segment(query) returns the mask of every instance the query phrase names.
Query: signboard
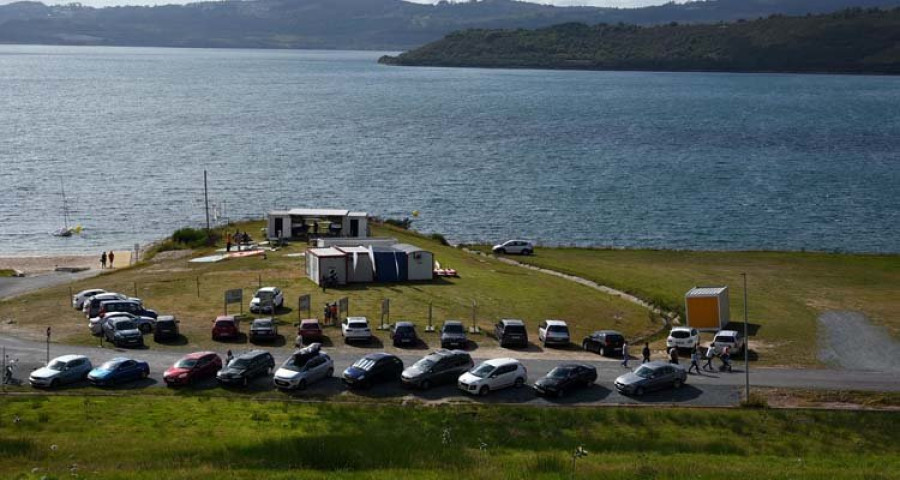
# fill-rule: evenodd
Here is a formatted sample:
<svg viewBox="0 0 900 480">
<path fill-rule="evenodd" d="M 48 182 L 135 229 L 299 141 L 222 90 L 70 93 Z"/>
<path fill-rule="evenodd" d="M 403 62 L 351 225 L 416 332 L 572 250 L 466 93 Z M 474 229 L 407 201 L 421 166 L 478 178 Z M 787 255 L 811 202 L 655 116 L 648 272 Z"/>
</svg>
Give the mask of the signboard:
<svg viewBox="0 0 900 480">
<path fill-rule="evenodd" d="M 229 314 L 228 313 L 228 305 L 234 303 L 239 303 L 241 306 L 241 313 L 243 313 L 243 290 L 241 289 L 226 290 L 224 297 L 225 303 L 225 315 Z"/>
<path fill-rule="evenodd" d="M 307 314 L 306 318 L 311 318 L 311 295 L 306 294 L 298 297 L 298 319 L 300 319 L 301 312 L 305 310 Z"/>
<path fill-rule="evenodd" d="M 390 316 L 390 299 L 383 299 L 382 303 L 381 322 L 381 327 L 384 328 L 385 326 L 385 319 L 389 320 Z"/>
<path fill-rule="evenodd" d="M 349 299 L 348 297 L 344 297 L 340 299 L 339 300 L 339 308 L 341 313 L 340 313 L 339 317 L 343 317 L 348 315 L 349 313 Z"/>
</svg>

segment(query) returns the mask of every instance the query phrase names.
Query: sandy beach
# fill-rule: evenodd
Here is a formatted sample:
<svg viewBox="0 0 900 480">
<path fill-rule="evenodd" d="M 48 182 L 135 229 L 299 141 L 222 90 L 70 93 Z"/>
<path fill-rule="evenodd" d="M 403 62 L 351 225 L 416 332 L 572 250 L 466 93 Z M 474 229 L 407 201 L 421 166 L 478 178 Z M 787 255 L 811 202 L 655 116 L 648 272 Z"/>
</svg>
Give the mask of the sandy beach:
<svg viewBox="0 0 900 480">
<path fill-rule="evenodd" d="M 43 255 L 36 256 L 0 256 L 0 270 L 5 269 L 19 270 L 27 275 L 40 274 L 54 271 L 57 267 L 80 268 L 87 268 L 93 270 L 100 270 L 99 255 L 67 255 L 63 256 Z M 115 267 L 123 267 L 131 264 L 131 251 L 115 251 Z"/>
</svg>

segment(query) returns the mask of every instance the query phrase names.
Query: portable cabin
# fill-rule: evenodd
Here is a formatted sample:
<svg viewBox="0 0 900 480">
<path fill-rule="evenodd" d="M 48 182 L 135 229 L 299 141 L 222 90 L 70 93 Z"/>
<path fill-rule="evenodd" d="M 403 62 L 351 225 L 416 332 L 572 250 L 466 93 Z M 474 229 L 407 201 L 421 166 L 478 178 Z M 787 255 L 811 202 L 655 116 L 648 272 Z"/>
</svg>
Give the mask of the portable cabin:
<svg viewBox="0 0 900 480">
<path fill-rule="evenodd" d="M 407 280 L 407 264 L 406 253 L 391 247 L 383 247 L 373 246 L 372 249 L 375 262 L 375 280 L 382 283 L 399 282 L 403 282 Z"/>
<path fill-rule="evenodd" d="M 375 281 L 374 256 L 368 247 L 362 246 L 357 246 L 353 247 L 335 247 L 340 251 L 346 254 L 347 274 L 347 283 L 369 283 Z"/>
<path fill-rule="evenodd" d="M 267 234 L 269 239 L 304 239 L 325 237 L 336 238 L 366 238 L 368 234 L 367 214 L 363 212 L 355 212 L 339 209 L 317 209 L 296 208 L 292 209 L 272 211 L 268 213 L 268 219 Z"/>
<path fill-rule="evenodd" d="M 725 327 L 730 322 L 728 287 L 694 287 L 685 294 L 685 309 L 687 320 L 687 325 L 700 330 L 717 331 Z"/>
<path fill-rule="evenodd" d="M 407 280 L 414 281 L 432 280 L 434 272 L 434 258 L 432 253 L 414 245 L 406 244 L 396 244 L 393 248 L 406 254 L 407 264 Z"/>
<path fill-rule="evenodd" d="M 306 251 L 306 261 L 307 275 L 312 281 L 318 285 L 322 285 L 325 279 L 333 272 L 336 276 L 338 285 L 345 285 L 347 282 L 347 254 L 333 247 L 327 248 L 311 248 Z"/>
</svg>

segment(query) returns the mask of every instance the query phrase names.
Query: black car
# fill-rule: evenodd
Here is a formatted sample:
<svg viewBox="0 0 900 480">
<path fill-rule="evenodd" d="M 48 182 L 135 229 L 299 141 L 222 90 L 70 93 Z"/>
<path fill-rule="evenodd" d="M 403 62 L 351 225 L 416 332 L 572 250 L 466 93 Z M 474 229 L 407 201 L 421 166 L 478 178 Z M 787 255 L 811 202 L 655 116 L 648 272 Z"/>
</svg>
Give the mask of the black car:
<svg viewBox="0 0 900 480">
<path fill-rule="evenodd" d="M 445 321 L 440 330 L 441 348 L 449 348 L 453 347 L 462 348 L 466 347 L 468 341 L 465 328 L 462 322 L 449 320 L 451 321 Z"/>
<path fill-rule="evenodd" d="M 623 335 L 619 332 L 610 330 L 600 330 L 593 333 L 583 339 L 582 346 L 583 350 L 595 352 L 602 356 L 621 355 L 625 339 Z"/>
<path fill-rule="evenodd" d="M 495 326 L 495 336 L 502 347 L 528 347 L 528 337 L 525 325 L 522 320 L 512 319 L 501 319 Z"/>
<path fill-rule="evenodd" d="M 147 317 L 155 319 L 158 317 L 158 313 L 153 310 L 145 309 L 139 301 L 133 300 L 109 300 L 100 302 L 99 311 L 99 316 L 115 312 L 125 312 L 140 317 Z"/>
<path fill-rule="evenodd" d="M 173 316 L 159 316 L 157 319 L 153 334 L 155 342 L 174 340 L 178 338 L 179 336 L 178 320 Z"/>
<path fill-rule="evenodd" d="M 216 376 L 219 382 L 225 384 L 236 384 L 247 386 L 253 378 L 267 375 L 274 369 L 275 365 L 274 359 L 270 353 L 262 350 L 254 350 L 238 355 L 220 370 Z"/>
<path fill-rule="evenodd" d="M 112 343 L 117 347 L 144 347 L 143 335 L 138 328 L 134 321 L 128 317 L 113 317 L 106 321 L 102 325 L 102 333 L 106 340 Z"/>
<path fill-rule="evenodd" d="M 343 372 L 342 381 L 351 388 L 367 388 L 377 383 L 381 383 L 398 379 L 403 371 L 403 362 L 397 357 L 387 353 L 373 353 L 361 358 L 350 367 Z"/>
<path fill-rule="evenodd" d="M 390 335 L 394 346 L 407 345 L 416 345 L 418 342 L 418 337 L 413 323 L 409 322 L 401 321 L 392 326 Z"/>
<path fill-rule="evenodd" d="M 277 323 L 271 318 L 261 318 L 253 320 L 253 321 L 250 327 L 249 334 L 249 339 L 251 342 L 266 341 L 275 341 L 278 337 Z"/>
<path fill-rule="evenodd" d="M 552 396 L 561 397 L 572 390 L 592 385 L 597 380 L 597 372 L 595 367 L 584 364 L 563 364 L 554 368 L 545 376 L 536 381 L 533 386 L 536 394 L 546 396 Z"/>
<path fill-rule="evenodd" d="M 402 372 L 401 379 L 404 385 L 419 388 L 426 390 L 435 385 L 455 383 L 462 374 L 466 372 L 474 366 L 471 356 L 466 352 L 458 350 L 438 350 L 426 356 Z"/>
</svg>

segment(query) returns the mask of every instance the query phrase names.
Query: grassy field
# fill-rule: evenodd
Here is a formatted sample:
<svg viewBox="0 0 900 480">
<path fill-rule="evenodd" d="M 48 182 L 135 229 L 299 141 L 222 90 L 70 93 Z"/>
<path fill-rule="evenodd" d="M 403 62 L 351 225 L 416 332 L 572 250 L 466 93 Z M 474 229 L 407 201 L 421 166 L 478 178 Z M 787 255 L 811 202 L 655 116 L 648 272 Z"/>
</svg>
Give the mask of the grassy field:
<svg viewBox="0 0 900 480">
<path fill-rule="evenodd" d="M 749 300 L 749 322 L 759 327 L 752 339 L 761 364 L 817 365 L 816 319 L 819 313 L 828 310 L 853 310 L 862 312 L 876 323 L 885 326 L 895 338 L 900 338 L 900 256 L 858 255 L 788 252 L 699 252 L 632 250 L 600 250 L 569 248 L 540 248 L 535 256 L 513 258 L 526 263 L 583 277 L 628 292 L 669 309 L 684 312 L 684 293 L 694 286 L 730 286 L 731 320 L 743 321 L 743 291 L 741 273 L 747 272 Z"/>
<path fill-rule="evenodd" d="M 193 478 L 267 479 L 310 478 L 400 478 L 553 479 L 572 478 L 572 452 L 581 444 L 589 454 L 577 461 L 575 478 L 633 479 L 637 478 L 896 479 L 900 461 L 894 440 L 900 417 L 892 413 L 770 410 L 598 409 L 541 409 L 483 406 L 369 406 L 330 404 L 304 404 L 195 397 L 165 397 L 135 405 L 120 398 L 36 397 L 0 397 L 0 478 L 188 479 Z"/>
<path fill-rule="evenodd" d="M 0 277 L 12 277 L 15 275 L 15 271 L 11 269 L 0 269 Z"/>
<path fill-rule="evenodd" d="M 226 289 L 243 288 L 246 306 L 258 285 L 275 285 L 284 289 L 287 308 L 278 315 L 289 344 L 293 341 L 293 323 L 307 314 L 296 310 L 299 294 L 311 294 L 314 315 L 322 318 L 323 304 L 348 296 L 351 315 L 366 315 L 374 325 L 379 325 L 381 302 L 386 298 L 391 300 L 390 321 L 413 320 L 422 329 L 426 325 L 429 304 L 433 305 L 433 317 L 436 325 L 446 319 L 458 319 L 471 323 L 472 301 L 476 302 L 477 323 L 487 331 L 501 317 L 523 318 L 530 324 L 532 340 L 536 340 L 536 324 L 547 317 L 569 320 L 576 340 L 596 328 L 618 328 L 630 336 L 650 333 L 659 328 L 659 323 L 650 321 L 646 310 L 620 299 L 568 281 L 466 253 L 459 249 L 443 246 L 437 241 L 394 228 L 376 228 L 375 234 L 390 236 L 430 249 L 443 265 L 457 269 L 461 277 L 421 283 L 356 285 L 324 292 L 305 277 L 305 264 L 302 257 L 288 257 L 304 251 L 305 245 L 297 244 L 268 255 L 267 259 L 256 257 L 206 264 L 189 263 L 186 258 L 154 261 L 131 268 L 107 272 L 98 277 L 32 294 L 0 304 L 0 320 L 12 319 L 15 324 L 0 321 L 0 332 L 40 336 L 47 325 L 53 325 L 55 341 L 86 344 L 98 341 L 89 334 L 84 317 L 71 308 L 69 292 L 96 287 L 141 297 L 148 308 L 179 317 L 187 343 L 199 347 L 212 346 L 209 331 L 212 319 L 224 312 L 223 295 Z M 258 232 L 263 223 L 240 225 L 241 230 Z M 330 330 L 333 339 L 339 341 L 339 329 Z M 232 305 L 229 312 L 238 313 L 239 305 Z M 478 342 L 487 341 L 484 337 L 475 337 Z"/>
</svg>

